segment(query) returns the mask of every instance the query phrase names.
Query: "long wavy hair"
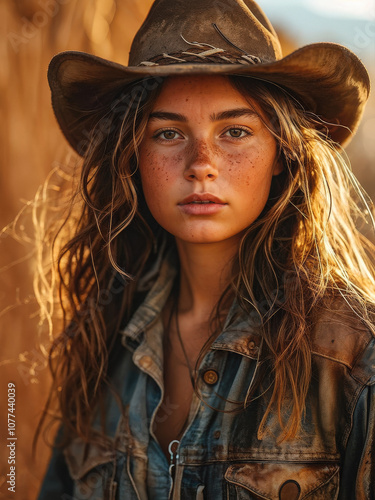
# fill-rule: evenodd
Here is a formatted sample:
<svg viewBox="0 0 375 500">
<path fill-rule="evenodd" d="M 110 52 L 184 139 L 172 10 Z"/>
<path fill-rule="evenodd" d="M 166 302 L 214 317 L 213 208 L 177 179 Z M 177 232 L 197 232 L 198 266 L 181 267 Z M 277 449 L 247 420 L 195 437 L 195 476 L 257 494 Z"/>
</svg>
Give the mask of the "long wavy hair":
<svg viewBox="0 0 375 500">
<path fill-rule="evenodd" d="M 361 221 L 372 221 L 370 203 L 354 177 L 342 150 L 329 139 L 329 124 L 305 109 L 298 99 L 286 90 L 268 82 L 237 76 L 229 76 L 229 81 L 241 94 L 257 102 L 266 117 L 264 123 L 277 141 L 279 156 L 284 166 L 283 172 L 274 178 L 268 202 L 262 213 L 243 235 L 237 255 L 232 264 L 232 280 L 217 307 L 216 317 L 220 317 L 220 307 L 226 298 L 236 298 L 242 309 L 257 320 L 263 339 L 257 385 L 261 385 L 266 372 L 273 374 L 268 389 L 268 406 L 258 432 L 259 439 L 267 430 L 267 419 L 273 411 L 278 417 L 281 430 L 280 439 L 289 439 L 299 432 L 312 371 L 310 335 L 316 311 L 329 308 L 334 297 L 341 297 L 358 316 L 372 328 L 369 316 L 374 306 L 375 272 L 372 259 L 373 245 L 358 231 Z M 110 381 L 111 357 L 115 355 L 119 329 L 127 323 L 142 297 L 137 294 L 137 284 L 158 255 L 160 241 L 166 237 L 173 241 L 150 215 L 143 195 L 138 168 L 138 152 L 153 105 L 165 80 L 147 79 L 147 85 L 137 84 L 138 91 L 132 93 L 133 85 L 121 90 L 122 100 L 117 89 L 103 87 L 102 105 L 91 113 L 98 118 L 83 159 L 80 178 L 67 215 L 54 241 L 57 259 L 58 304 L 63 314 L 63 325 L 50 350 L 49 360 L 53 383 L 42 421 L 52 407 L 57 410 L 68 434 L 78 436 L 87 441 L 94 438 L 91 426 L 94 413 L 102 404 L 105 392 L 112 389 Z M 289 403 L 286 421 L 282 419 L 281 405 Z M 105 113 L 107 126 L 105 135 L 99 121 Z M 68 233 L 69 238 L 60 249 L 58 241 Z M 209 341 L 202 350 L 198 362 L 209 347 Z M 212 329 L 213 336 L 218 334 L 218 327 Z"/>
</svg>

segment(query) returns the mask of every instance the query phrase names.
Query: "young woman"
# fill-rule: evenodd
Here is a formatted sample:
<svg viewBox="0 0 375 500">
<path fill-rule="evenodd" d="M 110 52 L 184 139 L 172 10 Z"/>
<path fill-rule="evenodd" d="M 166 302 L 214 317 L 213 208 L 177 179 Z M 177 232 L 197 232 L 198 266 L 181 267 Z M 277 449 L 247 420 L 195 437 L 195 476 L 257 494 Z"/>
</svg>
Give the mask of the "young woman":
<svg viewBox="0 0 375 500">
<path fill-rule="evenodd" d="M 343 158 L 342 149 L 358 125 L 369 90 L 368 73 L 354 54 L 336 44 L 317 44 L 303 48 L 282 60 L 276 33 L 258 6 L 252 0 L 190 1 L 188 12 L 183 1 L 157 0 L 134 40 L 128 68 L 87 54 L 68 52 L 54 57 L 48 74 L 56 116 L 69 142 L 83 157 L 80 187 L 65 226 L 73 221 L 73 232 L 59 254 L 60 300 L 66 324 L 51 348 L 50 362 L 54 379 L 49 406 L 57 402 L 61 425 L 39 499 L 303 499 L 374 499 L 375 406 L 374 267 L 370 260 L 371 244 L 355 229 L 367 201 Z"/>
</svg>

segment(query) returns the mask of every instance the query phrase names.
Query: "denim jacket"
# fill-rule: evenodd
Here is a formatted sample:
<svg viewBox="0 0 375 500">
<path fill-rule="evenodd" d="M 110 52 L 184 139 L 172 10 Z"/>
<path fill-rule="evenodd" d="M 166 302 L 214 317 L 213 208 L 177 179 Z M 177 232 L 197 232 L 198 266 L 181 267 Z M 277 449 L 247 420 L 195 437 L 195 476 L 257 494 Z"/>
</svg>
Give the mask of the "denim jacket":
<svg viewBox="0 0 375 500">
<path fill-rule="evenodd" d="M 242 411 L 226 411 L 239 408 L 235 401 L 243 401 L 257 371 L 262 339 L 250 318 L 245 316 L 234 302 L 222 332 L 211 345 L 199 368 L 198 389 L 201 399 L 193 395 L 187 426 L 172 457 L 171 468 L 152 431 L 159 407 L 163 400 L 163 328 L 160 314 L 171 290 L 175 274 L 174 268 L 165 260 L 158 271 L 158 275 L 145 299 L 121 334 L 123 351 L 113 375 L 113 383 L 120 393 L 125 410 L 122 414 L 113 396 L 108 393 L 107 412 L 107 427 L 108 445 L 86 445 L 77 437 L 63 450 L 55 447 L 38 500 L 178 500 L 222 500 L 244 499 L 292 500 L 303 499 L 375 500 L 375 338 L 357 317 L 344 314 L 340 305 L 316 323 L 311 339 L 312 361 L 312 377 L 300 434 L 294 439 L 278 443 L 277 434 L 272 432 L 258 440 L 257 431 L 268 401 L 267 393 L 256 398 Z M 278 430 L 277 416 L 271 415 L 268 422 Z M 173 411 L 166 406 L 164 412 Z"/>
</svg>

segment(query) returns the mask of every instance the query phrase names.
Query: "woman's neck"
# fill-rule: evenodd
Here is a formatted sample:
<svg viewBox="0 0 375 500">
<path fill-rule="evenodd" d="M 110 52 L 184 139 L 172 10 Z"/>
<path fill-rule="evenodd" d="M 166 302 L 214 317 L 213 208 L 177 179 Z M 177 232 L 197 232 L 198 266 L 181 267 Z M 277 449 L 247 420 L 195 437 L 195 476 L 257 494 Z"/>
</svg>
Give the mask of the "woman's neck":
<svg viewBox="0 0 375 500">
<path fill-rule="evenodd" d="M 203 244 L 188 243 L 178 240 L 176 241 L 180 262 L 180 285 L 178 307 L 180 313 L 187 314 L 192 318 L 199 321 L 207 320 L 218 301 L 228 285 L 230 281 L 232 262 L 234 256 L 238 250 L 239 241 L 226 241 L 217 243 Z"/>
</svg>

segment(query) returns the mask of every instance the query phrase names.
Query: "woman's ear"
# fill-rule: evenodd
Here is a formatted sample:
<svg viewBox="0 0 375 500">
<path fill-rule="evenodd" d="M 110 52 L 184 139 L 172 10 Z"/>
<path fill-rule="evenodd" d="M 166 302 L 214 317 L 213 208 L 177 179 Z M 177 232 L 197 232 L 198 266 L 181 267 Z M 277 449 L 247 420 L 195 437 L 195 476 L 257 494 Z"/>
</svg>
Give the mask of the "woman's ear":
<svg viewBox="0 0 375 500">
<path fill-rule="evenodd" d="M 284 169 L 282 158 L 279 156 L 276 160 L 274 166 L 273 172 L 273 176 L 276 176 L 282 173 Z"/>
</svg>

